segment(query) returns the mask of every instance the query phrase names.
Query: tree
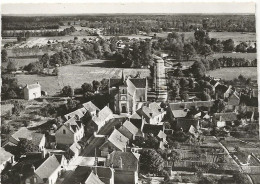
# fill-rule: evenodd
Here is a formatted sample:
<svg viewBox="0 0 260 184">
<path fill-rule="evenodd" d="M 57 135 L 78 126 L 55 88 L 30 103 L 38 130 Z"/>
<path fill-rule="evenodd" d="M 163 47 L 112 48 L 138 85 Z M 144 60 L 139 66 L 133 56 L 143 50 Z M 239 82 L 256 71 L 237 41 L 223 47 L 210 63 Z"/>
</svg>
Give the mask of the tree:
<svg viewBox="0 0 260 184">
<path fill-rule="evenodd" d="M 179 96 L 179 87 L 178 86 L 174 86 L 173 88 L 172 86 L 171 94 L 173 99 L 174 99 Z"/>
<path fill-rule="evenodd" d="M 64 86 L 61 92 L 61 93 L 63 96 L 67 96 L 71 97 L 74 96 L 74 90 L 70 87 L 72 86 Z"/>
<path fill-rule="evenodd" d="M 16 93 L 13 89 L 9 89 L 7 92 L 7 98 L 12 99 L 14 99 L 18 97 Z"/>
<path fill-rule="evenodd" d="M 7 71 L 12 72 L 12 71 L 16 71 L 17 69 L 17 64 L 13 61 L 9 61 L 7 67 Z"/>
<path fill-rule="evenodd" d="M 201 100 L 204 101 L 209 101 L 211 99 L 209 94 L 204 91 L 203 91 L 201 95 Z"/>
<path fill-rule="evenodd" d="M 25 106 L 21 103 L 19 101 L 15 101 L 14 104 L 14 106 L 12 110 L 13 114 L 17 115 L 18 117 L 23 109 L 24 111 Z"/>
<path fill-rule="evenodd" d="M 96 91 L 98 90 L 100 86 L 100 82 L 95 80 L 92 82 L 93 86 L 93 90 Z"/>
<path fill-rule="evenodd" d="M 247 48 L 248 46 L 246 42 L 242 42 L 236 46 L 236 52 L 240 52 L 244 53 L 247 52 Z"/>
<path fill-rule="evenodd" d="M 185 91 L 181 93 L 180 96 L 181 100 L 185 101 L 185 102 L 189 100 L 189 96 L 187 92 Z"/>
<path fill-rule="evenodd" d="M 89 92 L 93 92 L 93 88 L 91 84 L 89 83 L 84 83 L 84 85 L 83 83 L 81 87 L 83 92 L 84 93 Z"/>
<path fill-rule="evenodd" d="M 41 56 L 43 57 L 41 57 L 39 62 L 42 63 L 42 64 L 44 68 L 48 68 L 49 66 L 49 62 L 50 58 L 48 54 L 49 53 L 45 53 L 45 54 Z"/>
<path fill-rule="evenodd" d="M 231 52 L 235 49 L 235 45 L 233 40 L 232 39 L 228 39 L 228 40 L 223 41 L 224 49 L 224 51 L 228 51 Z"/>
<path fill-rule="evenodd" d="M 1 52 L 1 60 L 3 63 L 8 61 L 8 55 L 6 50 L 4 48 Z"/>
<path fill-rule="evenodd" d="M 248 179 L 245 174 L 238 172 L 234 174 L 233 177 L 234 180 L 236 184 L 250 184 L 251 183 Z"/>
<path fill-rule="evenodd" d="M 17 149 L 19 153 L 19 155 L 24 155 L 31 152 L 34 152 L 38 151 L 38 147 L 36 145 L 35 146 L 31 140 L 23 139 L 21 139 L 18 144 L 17 147 Z"/>
<path fill-rule="evenodd" d="M 181 78 L 179 83 L 181 88 L 184 89 L 186 89 L 188 87 L 189 83 L 189 81 L 187 79 L 183 78 Z"/>
<path fill-rule="evenodd" d="M 70 98 L 67 100 L 66 108 L 67 106 L 67 112 L 71 112 L 76 109 L 77 105 L 77 101 L 73 100 Z"/>
<path fill-rule="evenodd" d="M 146 149 L 141 152 L 140 161 L 140 170 L 146 173 L 156 173 L 163 170 L 164 166 L 164 161 L 160 154 L 158 153 L 153 149 Z"/>
<path fill-rule="evenodd" d="M 191 72 L 193 73 L 194 77 L 200 78 L 204 76 L 205 76 L 206 70 L 205 66 L 204 65 L 201 61 L 195 61 L 193 65 L 191 67 Z"/>
<path fill-rule="evenodd" d="M 215 100 L 213 105 L 212 108 L 212 112 L 214 113 L 219 112 L 223 112 L 225 110 L 226 104 L 223 100 L 217 99 L 219 100 Z"/>
<path fill-rule="evenodd" d="M 182 49 L 184 49 L 183 53 L 185 57 L 186 55 L 187 60 L 189 60 L 192 56 L 196 55 L 196 51 L 193 46 L 194 45 L 192 45 L 189 43 L 185 44 L 184 43 L 184 48 Z"/>
<path fill-rule="evenodd" d="M 200 48 L 200 54 L 204 56 L 206 60 L 206 57 L 212 54 L 213 53 L 211 49 L 210 45 L 206 44 L 203 44 Z"/>
</svg>

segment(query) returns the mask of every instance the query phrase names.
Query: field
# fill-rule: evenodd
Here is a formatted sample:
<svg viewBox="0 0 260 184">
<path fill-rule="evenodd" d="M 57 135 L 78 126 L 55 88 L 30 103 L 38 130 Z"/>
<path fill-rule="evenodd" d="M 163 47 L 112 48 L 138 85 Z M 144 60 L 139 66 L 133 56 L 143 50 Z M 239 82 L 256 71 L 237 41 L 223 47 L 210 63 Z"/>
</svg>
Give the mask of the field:
<svg viewBox="0 0 260 184">
<path fill-rule="evenodd" d="M 217 53 L 213 54 L 214 55 L 208 57 L 209 59 L 222 58 L 223 56 L 227 57 L 238 58 L 243 58 L 251 60 L 257 59 L 257 54 L 255 53 Z"/>
<path fill-rule="evenodd" d="M 37 81 L 42 85 L 42 90 L 47 91 L 49 95 L 53 95 L 60 91 L 64 86 L 69 85 L 74 88 L 79 88 L 84 82 L 90 83 L 94 80 L 100 81 L 104 78 L 121 77 L 122 75 L 122 70 L 124 70 L 124 75 L 135 75 L 138 71 L 141 73 L 141 77 L 145 77 L 150 75 L 149 69 L 133 69 L 125 68 L 127 69 L 119 68 L 113 68 L 113 61 L 95 60 L 90 60 L 78 64 L 65 66 L 59 68 L 59 76 L 50 76 L 28 75 L 17 75 L 18 83 L 22 85 L 36 83 Z"/>
<path fill-rule="evenodd" d="M 12 58 L 12 59 L 16 64 L 17 68 L 24 67 L 26 65 L 30 64 L 30 63 L 38 61 L 38 58 Z M 1 64 L 3 65 L 2 66 L 6 67 L 8 63 L 6 62 Z"/>
<path fill-rule="evenodd" d="M 231 80 L 238 77 L 241 74 L 246 77 L 249 78 L 256 80 L 257 78 L 257 67 L 234 67 L 230 68 L 223 68 L 211 71 L 208 72 L 209 75 L 216 78 L 220 78 L 226 80 Z"/>
<path fill-rule="evenodd" d="M 215 38 L 221 40 L 233 39 L 235 43 L 235 44 L 239 44 L 241 42 L 256 42 L 256 33 L 250 33 L 232 32 L 209 32 L 209 37 L 211 38 Z M 180 34 L 184 34 L 186 39 L 194 38 L 194 32 L 177 32 Z M 159 37 L 167 37 L 167 36 L 169 32 L 163 32 L 161 33 L 157 33 L 155 34 Z M 149 35 L 151 35 L 151 36 L 155 33 L 153 33 Z"/>
</svg>

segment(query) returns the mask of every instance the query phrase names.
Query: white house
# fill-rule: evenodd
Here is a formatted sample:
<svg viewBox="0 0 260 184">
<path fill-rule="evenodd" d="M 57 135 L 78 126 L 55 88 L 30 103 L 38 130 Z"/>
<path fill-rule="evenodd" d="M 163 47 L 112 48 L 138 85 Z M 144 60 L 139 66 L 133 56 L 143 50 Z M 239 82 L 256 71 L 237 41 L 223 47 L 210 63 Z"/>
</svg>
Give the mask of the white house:
<svg viewBox="0 0 260 184">
<path fill-rule="evenodd" d="M 74 143 L 79 141 L 80 140 L 84 137 L 84 128 L 83 124 L 79 121 L 75 121 L 77 120 L 75 118 L 71 118 L 62 125 L 55 133 L 56 142 L 57 144 L 66 145 L 70 145 Z"/>
<path fill-rule="evenodd" d="M 41 86 L 38 81 L 36 84 L 30 84 L 29 86 L 27 83 L 23 90 L 24 94 L 24 99 L 27 100 L 33 100 L 33 99 L 41 97 Z"/>
</svg>

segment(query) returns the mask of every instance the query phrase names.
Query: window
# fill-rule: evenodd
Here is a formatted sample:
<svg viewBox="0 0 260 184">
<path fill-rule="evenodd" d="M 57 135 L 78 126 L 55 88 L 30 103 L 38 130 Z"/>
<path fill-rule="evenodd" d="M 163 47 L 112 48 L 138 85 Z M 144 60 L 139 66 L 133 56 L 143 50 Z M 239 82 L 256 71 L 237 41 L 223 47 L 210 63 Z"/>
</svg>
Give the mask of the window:
<svg viewBox="0 0 260 184">
<path fill-rule="evenodd" d="M 66 130 L 63 130 L 63 134 L 66 134 Z"/>
</svg>

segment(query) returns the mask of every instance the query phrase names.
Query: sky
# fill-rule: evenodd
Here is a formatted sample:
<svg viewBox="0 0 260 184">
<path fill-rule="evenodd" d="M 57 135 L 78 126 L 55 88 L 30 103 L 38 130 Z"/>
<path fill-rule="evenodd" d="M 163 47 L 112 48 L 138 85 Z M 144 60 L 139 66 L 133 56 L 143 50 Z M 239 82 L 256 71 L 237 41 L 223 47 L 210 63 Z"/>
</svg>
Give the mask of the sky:
<svg viewBox="0 0 260 184">
<path fill-rule="evenodd" d="M 71 3 L 71 1 L 64 1 L 68 3 L 57 3 L 59 0 L 54 3 L 49 3 L 50 1 L 45 0 L 44 3 L 32 3 L 19 4 L 15 1 L 8 1 L 9 4 L 2 3 L 1 10 L 2 14 L 26 14 L 24 15 L 33 14 L 41 14 L 45 15 L 62 14 L 88 14 L 111 13 L 247 13 L 255 13 L 255 2 L 230 2 L 226 3 L 222 2 L 213 3 L 191 2 L 181 3 L 165 2 L 161 3 L 158 1 L 151 2 L 143 1 L 143 3 L 138 3 L 134 0 L 130 1 L 122 1 L 120 4 L 118 1 L 113 3 L 105 3 L 100 1 L 100 3 L 93 3 L 93 1 L 90 3 L 81 3 Z M 31 2 L 25 0 L 22 2 Z"/>
</svg>

